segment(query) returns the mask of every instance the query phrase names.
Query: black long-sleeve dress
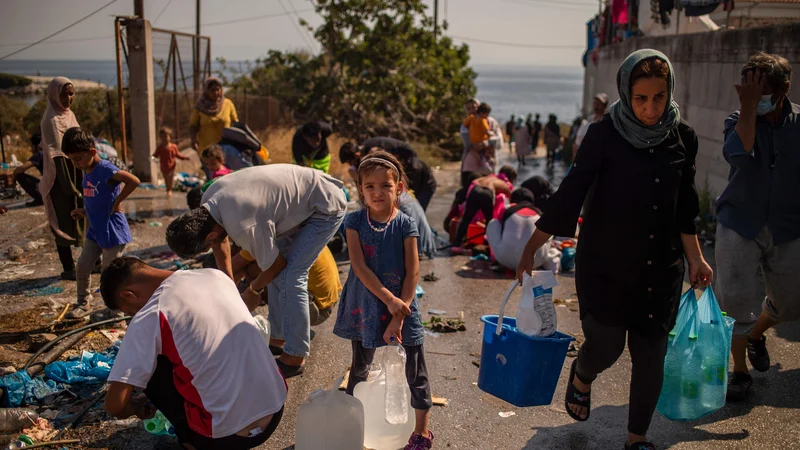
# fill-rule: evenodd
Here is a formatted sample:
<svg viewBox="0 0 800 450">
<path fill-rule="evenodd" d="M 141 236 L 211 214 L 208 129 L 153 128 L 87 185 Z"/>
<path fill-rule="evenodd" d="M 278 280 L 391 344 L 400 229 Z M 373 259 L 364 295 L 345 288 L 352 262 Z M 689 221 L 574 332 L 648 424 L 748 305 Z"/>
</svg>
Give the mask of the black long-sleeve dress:
<svg viewBox="0 0 800 450">
<path fill-rule="evenodd" d="M 693 129 L 683 121 L 662 143 L 650 148 L 636 149 L 615 130 L 611 117 L 607 115 L 600 121 L 590 126 L 571 169 L 558 190 L 548 202 L 548 207 L 536 227 L 547 233 L 559 236 L 573 236 L 584 199 L 591 190 L 576 254 L 576 283 L 582 319 L 587 313 L 603 325 L 620 326 L 647 335 L 667 334 L 674 325 L 684 277 L 684 254 L 680 234 L 697 234 L 694 220 L 699 211 L 699 200 L 695 184 L 695 160 L 698 148 L 698 140 Z"/>
</svg>

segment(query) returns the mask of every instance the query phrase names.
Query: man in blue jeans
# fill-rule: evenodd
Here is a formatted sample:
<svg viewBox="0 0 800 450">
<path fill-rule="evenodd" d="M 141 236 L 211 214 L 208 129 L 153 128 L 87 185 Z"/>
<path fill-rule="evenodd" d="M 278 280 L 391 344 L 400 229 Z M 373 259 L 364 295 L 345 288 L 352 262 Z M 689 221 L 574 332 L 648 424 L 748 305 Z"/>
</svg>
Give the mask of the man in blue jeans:
<svg viewBox="0 0 800 450">
<path fill-rule="evenodd" d="M 262 272 L 250 284 L 241 297 L 251 311 L 259 305 L 261 295 L 269 285 L 269 319 L 272 337 L 270 347 L 280 358 L 277 363 L 286 379 L 304 372 L 303 362 L 310 350 L 310 322 L 308 310 L 308 271 L 322 249 L 339 228 L 346 212 L 346 201 L 341 182 L 317 170 L 286 164 L 274 164 L 243 169 L 221 178 L 209 187 L 202 197 L 202 206 L 179 217 L 168 226 L 166 238 L 169 247 L 182 258 L 192 257 L 212 248 L 218 268 L 233 278 L 230 247 L 230 239 L 253 256 Z"/>
</svg>

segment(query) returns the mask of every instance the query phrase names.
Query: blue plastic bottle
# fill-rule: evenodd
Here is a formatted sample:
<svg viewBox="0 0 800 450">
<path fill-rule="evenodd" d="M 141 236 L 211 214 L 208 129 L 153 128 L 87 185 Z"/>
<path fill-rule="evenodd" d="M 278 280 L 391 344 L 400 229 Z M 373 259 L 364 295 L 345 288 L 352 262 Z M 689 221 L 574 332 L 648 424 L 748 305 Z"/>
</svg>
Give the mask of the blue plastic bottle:
<svg viewBox="0 0 800 450">
<path fill-rule="evenodd" d="M 166 435 L 175 436 L 174 428 L 167 418 L 159 411 L 157 411 L 154 417 L 150 419 L 143 420 L 143 424 L 146 431 L 154 435 Z"/>
</svg>

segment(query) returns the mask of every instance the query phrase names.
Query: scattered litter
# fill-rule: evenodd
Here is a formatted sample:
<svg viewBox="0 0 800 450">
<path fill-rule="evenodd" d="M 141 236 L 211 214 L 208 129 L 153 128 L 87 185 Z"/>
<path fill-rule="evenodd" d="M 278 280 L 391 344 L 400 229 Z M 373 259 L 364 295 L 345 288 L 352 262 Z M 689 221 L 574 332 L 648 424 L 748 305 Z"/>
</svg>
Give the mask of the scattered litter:
<svg viewBox="0 0 800 450">
<path fill-rule="evenodd" d="M 444 352 L 430 351 L 426 350 L 425 353 L 428 354 L 432 354 L 448 356 L 457 356 L 457 354 L 453 353 Z"/>
<path fill-rule="evenodd" d="M 39 333 L 37 334 L 28 334 L 26 338 L 27 350 L 25 351 L 32 353 L 37 351 L 45 345 L 51 341 L 55 340 L 58 337 L 54 334 L 48 333 Z"/>
<path fill-rule="evenodd" d="M 431 308 L 431 309 L 428 310 L 428 314 L 433 315 L 445 315 L 448 313 L 444 310 Z"/>
<path fill-rule="evenodd" d="M 28 214 L 34 216 L 39 216 L 44 215 L 46 214 L 42 211 L 33 211 L 28 213 Z"/>
<path fill-rule="evenodd" d="M 138 426 L 140 421 L 137 417 L 133 417 L 126 419 L 109 421 L 105 423 L 105 425 L 116 428 L 122 428 L 120 429 L 130 428 L 134 428 Z"/>
<path fill-rule="evenodd" d="M 23 295 L 27 297 L 36 297 L 43 296 L 60 294 L 64 292 L 64 288 L 57 286 L 47 286 L 40 288 L 32 289 L 24 291 Z"/>
<path fill-rule="evenodd" d="M 8 366 L 0 366 L 0 376 L 3 376 L 11 374 L 16 372 L 16 368 L 15 367 L 11 365 L 6 365 Z"/>
<path fill-rule="evenodd" d="M 443 319 L 435 316 L 430 318 L 430 321 L 424 326 L 434 332 L 441 333 L 450 333 L 460 331 L 466 331 L 465 323 L 461 319 L 451 318 Z"/>
<path fill-rule="evenodd" d="M 470 256 L 470 260 L 475 261 L 489 261 L 489 259 L 488 255 L 481 253 L 479 253 L 475 255 L 471 257 Z"/>
<path fill-rule="evenodd" d="M 62 412 L 58 410 L 51 409 L 47 409 L 40 413 L 40 417 L 44 418 L 50 421 L 52 421 L 59 417 L 60 416 Z"/>
<path fill-rule="evenodd" d="M 480 358 L 481 356 L 481 354 L 477 352 L 472 352 L 471 351 L 470 356 Z"/>
<path fill-rule="evenodd" d="M 39 417 L 35 422 L 32 427 L 29 427 L 22 430 L 25 435 L 31 438 L 34 442 L 39 441 L 39 442 L 47 440 L 53 432 L 53 426 L 46 418 Z"/>
<path fill-rule="evenodd" d="M 43 240 L 38 240 L 36 241 L 30 241 L 26 243 L 25 248 L 30 251 L 43 247 L 47 245 L 47 242 Z"/>
<path fill-rule="evenodd" d="M 175 180 L 181 185 L 188 188 L 194 188 L 200 186 L 201 182 L 199 178 L 184 172 L 179 172 L 176 176 Z"/>
<path fill-rule="evenodd" d="M 430 282 L 435 282 L 439 280 L 440 278 L 437 276 L 436 276 L 434 272 L 430 272 L 432 273 L 427 274 L 422 277 L 423 281 Z"/>
<path fill-rule="evenodd" d="M 502 418 L 506 418 L 511 417 L 516 415 L 516 413 L 512 411 L 508 411 L 510 412 L 499 412 L 498 415 Z"/>
<path fill-rule="evenodd" d="M 572 342 L 571 342 L 568 350 L 566 354 L 567 357 L 577 357 L 580 348 L 580 344 L 578 344 L 574 341 Z"/>
<path fill-rule="evenodd" d="M 11 245 L 8 249 L 6 253 L 7 258 L 12 261 L 16 261 L 20 259 L 23 255 L 24 254 L 24 250 L 20 247 L 16 245 Z"/>
<path fill-rule="evenodd" d="M 479 368 L 480 366 L 480 362 L 475 360 L 474 361 L 473 359 L 472 364 L 475 366 Z"/>
<path fill-rule="evenodd" d="M 146 221 L 143 219 L 136 217 L 126 216 L 126 218 L 129 223 L 144 224 Z"/>
<path fill-rule="evenodd" d="M 477 382 L 472 382 L 472 385 L 477 386 Z"/>
<path fill-rule="evenodd" d="M 448 399 L 441 397 L 432 396 L 431 398 L 432 402 L 433 405 L 438 406 L 447 406 L 448 404 Z"/>
<path fill-rule="evenodd" d="M 350 374 L 350 367 L 348 367 L 346 371 L 342 380 L 339 385 L 338 390 L 342 391 L 346 390 Z"/>
<path fill-rule="evenodd" d="M 434 332 L 426 328 L 425 330 L 424 328 L 424 334 L 433 337 L 440 337 L 441 335 L 440 333 Z"/>
<path fill-rule="evenodd" d="M 155 190 L 156 188 L 157 187 L 150 183 L 140 183 L 138 186 L 138 188 L 146 190 Z"/>
<path fill-rule="evenodd" d="M 84 383 L 89 384 L 103 382 L 107 379 L 110 372 L 118 351 L 118 347 L 112 346 L 103 353 L 96 353 L 84 350 L 80 358 L 71 358 L 66 361 L 56 361 L 46 366 L 44 372 L 47 377 L 53 380 L 71 385 Z"/>
<path fill-rule="evenodd" d="M 20 263 L 9 262 L 5 262 L 5 264 L 2 264 L 2 270 L 0 270 L 0 279 L 7 280 L 18 280 L 22 278 L 26 277 L 35 273 L 34 269 L 29 269 L 34 265 L 15 266 Z"/>
<path fill-rule="evenodd" d="M 37 413 L 33 410 L 28 408 L 4 408 L 0 410 L 0 432 L 16 432 L 35 423 L 38 417 Z"/>
<path fill-rule="evenodd" d="M 119 341 L 124 337 L 125 333 L 124 331 L 115 330 L 114 328 L 110 330 L 100 330 L 100 333 L 108 339 L 113 344 Z"/>
<path fill-rule="evenodd" d="M 415 295 L 418 301 L 420 299 L 424 296 L 425 292 L 424 289 L 418 284 L 417 284 L 415 292 Z"/>
<path fill-rule="evenodd" d="M 443 375 L 443 378 L 446 380 L 451 381 L 455 381 L 461 378 L 460 376 L 451 376 Z M 429 353 L 431 352 L 427 352 L 425 353 Z"/>
<path fill-rule="evenodd" d="M 149 225 L 152 227 L 159 227 L 163 225 L 161 222 L 154 221 L 149 223 Z"/>
</svg>

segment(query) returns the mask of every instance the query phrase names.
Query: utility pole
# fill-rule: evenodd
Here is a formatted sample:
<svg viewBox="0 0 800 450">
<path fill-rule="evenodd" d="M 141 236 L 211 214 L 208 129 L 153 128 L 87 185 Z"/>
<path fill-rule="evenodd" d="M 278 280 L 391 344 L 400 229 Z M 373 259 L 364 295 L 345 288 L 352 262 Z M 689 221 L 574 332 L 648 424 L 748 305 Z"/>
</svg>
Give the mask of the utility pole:
<svg viewBox="0 0 800 450">
<path fill-rule="evenodd" d="M 438 35 L 438 27 L 439 21 L 438 14 L 439 16 L 438 0 L 434 0 L 434 36 L 437 37 Z"/>
<path fill-rule="evenodd" d="M 128 22 L 126 28 L 128 49 L 131 126 L 134 173 L 144 182 L 155 182 L 158 172 L 150 157 L 156 144 L 154 87 L 153 68 L 152 31 L 150 23 L 138 14 L 143 14 L 143 0 L 135 0 L 135 11 L 139 16 L 135 19 Z M 120 95 L 120 103 L 124 99 Z"/>
<path fill-rule="evenodd" d="M 196 0 L 196 19 L 195 28 L 196 34 L 193 47 L 194 52 L 193 59 L 193 83 L 195 92 L 199 91 L 202 80 L 200 80 L 201 65 L 200 60 L 201 50 L 200 46 L 201 42 L 200 38 L 201 26 L 201 0 Z"/>
<path fill-rule="evenodd" d="M 134 15 L 137 16 L 142 19 L 144 18 L 144 0 L 134 0 Z"/>
</svg>

